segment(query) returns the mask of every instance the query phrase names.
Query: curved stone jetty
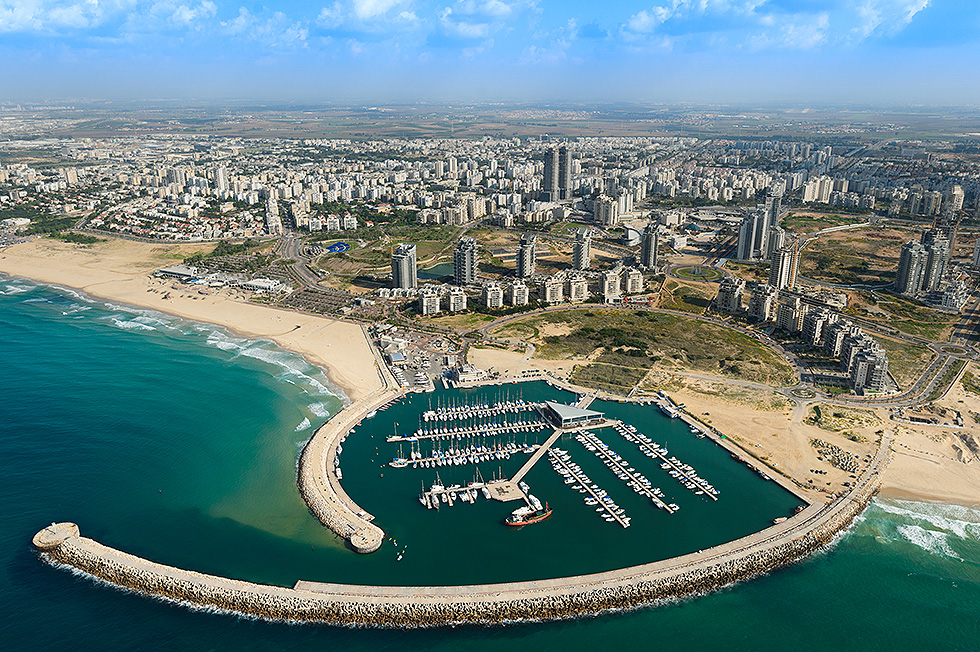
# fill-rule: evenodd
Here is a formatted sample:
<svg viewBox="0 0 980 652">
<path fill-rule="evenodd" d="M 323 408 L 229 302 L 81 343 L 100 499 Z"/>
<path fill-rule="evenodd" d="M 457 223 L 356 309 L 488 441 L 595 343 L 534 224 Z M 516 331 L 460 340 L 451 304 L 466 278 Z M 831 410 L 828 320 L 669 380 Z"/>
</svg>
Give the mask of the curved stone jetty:
<svg viewBox="0 0 980 652">
<path fill-rule="evenodd" d="M 827 544 L 860 513 L 875 493 L 880 472 L 887 460 L 887 445 L 884 440 L 872 464 L 849 493 L 826 505 L 812 505 L 787 521 L 737 540 L 698 553 L 614 571 L 558 579 L 470 586 L 388 587 L 298 582 L 291 589 L 222 578 L 162 565 L 108 547 L 81 536 L 76 524 L 55 523 L 35 534 L 34 545 L 48 561 L 63 563 L 113 584 L 143 593 L 264 618 L 336 624 L 399 628 L 442 626 L 465 623 L 478 624 L 565 618 L 639 606 L 662 600 L 710 591 L 800 560 Z"/>
<path fill-rule="evenodd" d="M 297 484 L 300 492 L 311 512 L 331 531 L 347 540 L 353 550 L 360 553 L 370 553 L 379 549 L 384 540 L 384 531 L 370 521 L 374 518 L 355 503 L 344 491 L 336 474 L 338 447 L 349 430 L 365 417 L 373 409 L 391 400 L 400 393 L 388 390 L 372 401 L 363 401 L 360 408 L 342 410 L 317 430 L 305 446 L 299 461 Z"/>
</svg>

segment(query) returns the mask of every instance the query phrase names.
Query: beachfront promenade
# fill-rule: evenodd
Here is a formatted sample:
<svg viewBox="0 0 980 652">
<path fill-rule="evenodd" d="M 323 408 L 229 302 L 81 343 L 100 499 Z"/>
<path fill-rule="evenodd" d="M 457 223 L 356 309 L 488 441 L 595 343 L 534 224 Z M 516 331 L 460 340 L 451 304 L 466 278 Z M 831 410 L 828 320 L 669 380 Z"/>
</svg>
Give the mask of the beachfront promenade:
<svg viewBox="0 0 980 652">
<path fill-rule="evenodd" d="M 151 562 L 108 547 L 79 535 L 78 527 L 70 523 L 53 524 L 34 535 L 34 545 L 48 561 L 67 565 L 113 584 L 142 593 L 265 618 L 385 627 L 443 626 L 458 623 L 487 623 L 531 619 L 551 619 L 598 613 L 610 609 L 627 608 L 714 589 L 764 573 L 807 556 L 827 544 L 857 516 L 873 496 L 890 453 L 891 433 L 884 436 L 873 460 L 849 492 L 824 505 L 813 504 L 785 522 L 726 544 L 681 557 L 608 572 L 549 580 L 469 586 L 391 587 L 334 584 L 299 581 L 291 588 L 262 585 L 201 574 Z"/>
</svg>

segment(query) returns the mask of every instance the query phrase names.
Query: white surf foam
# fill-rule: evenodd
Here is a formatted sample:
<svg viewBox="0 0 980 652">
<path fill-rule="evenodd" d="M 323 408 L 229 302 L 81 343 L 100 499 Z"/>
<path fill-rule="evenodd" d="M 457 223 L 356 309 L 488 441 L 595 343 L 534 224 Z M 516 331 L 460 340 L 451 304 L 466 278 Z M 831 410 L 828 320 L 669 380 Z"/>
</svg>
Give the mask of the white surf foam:
<svg viewBox="0 0 980 652">
<path fill-rule="evenodd" d="M 954 552 L 950 546 L 948 533 L 928 529 L 915 525 L 899 525 L 897 530 L 905 540 L 931 553 L 956 559 L 961 560 L 963 559 Z"/>
<path fill-rule="evenodd" d="M 884 512 L 903 518 L 921 525 L 926 523 L 932 529 L 941 531 L 951 534 L 960 539 L 980 539 L 980 511 L 962 506 L 937 503 L 891 500 L 875 502 L 877 506 Z"/>
<path fill-rule="evenodd" d="M 113 317 L 111 320 L 116 327 L 128 330 L 138 330 L 151 331 L 156 330 L 154 327 L 147 325 L 135 320 L 124 320 Z"/>
<path fill-rule="evenodd" d="M 296 427 L 294 431 L 296 432 L 300 432 L 309 428 L 310 428 L 311 424 L 309 418 L 304 418 L 302 422 L 298 425 Z"/>
<path fill-rule="evenodd" d="M 308 408 L 316 417 L 322 418 L 326 418 L 330 416 L 329 408 L 323 403 L 318 402 L 309 405 Z"/>
<path fill-rule="evenodd" d="M 280 372 L 277 379 L 304 387 L 310 394 L 329 396 L 340 398 L 339 393 L 328 386 L 327 381 L 320 370 L 307 362 L 299 355 L 277 348 L 275 344 L 264 340 L 252 340 L 236 337 L 219 330 L 209 330 L 206 343 L 224 351 L 233 353 L 237 356 L 249 357 L 279 368 Z M 318 416 L 330 416 L 328 414 L 314 413 Z"/>
</svg>

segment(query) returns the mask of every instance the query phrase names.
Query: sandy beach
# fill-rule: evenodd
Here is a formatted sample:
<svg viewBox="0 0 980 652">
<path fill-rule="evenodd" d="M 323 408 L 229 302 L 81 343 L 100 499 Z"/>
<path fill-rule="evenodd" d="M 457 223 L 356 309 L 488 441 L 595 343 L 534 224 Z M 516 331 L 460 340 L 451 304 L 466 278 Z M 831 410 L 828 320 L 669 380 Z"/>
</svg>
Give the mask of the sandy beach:
<svg viewBox="0 0 980 652">
<path fill-rule="evenodd" d="M 170 280 L 156 279 L 149 275 L 156 269 L 175 264 L 185 256 L 212 245 L 159 245 L 119 240 L 110 240 L 92 245 L 77 245 L 44 238 L 0 250 L 0 271 L 13 277 L 22 277 L 81 290 L 94 297 L 156 310 L 191 320 L 216 324 L 244 336 L 270 339 L 285 348 L 301 355 L 325 371 L 332 382 L 353 402 L 382 387 L 373 354 L 359 325 L 333 319 L 303 314 L 248 302 L 244 293 L 231 289 L 211 290 L 205 295 Z"/>
</svg>

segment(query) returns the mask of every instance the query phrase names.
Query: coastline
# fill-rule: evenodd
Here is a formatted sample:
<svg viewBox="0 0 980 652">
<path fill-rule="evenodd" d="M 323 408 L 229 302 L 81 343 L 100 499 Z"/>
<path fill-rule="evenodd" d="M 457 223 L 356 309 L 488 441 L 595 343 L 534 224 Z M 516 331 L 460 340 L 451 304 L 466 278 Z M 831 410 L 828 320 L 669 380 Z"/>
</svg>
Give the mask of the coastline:
<svg viewBox="0 0 980 652">
<path fill-rule="evenodd" d="M 382 385 L 375 367 L 375 359 L 361 327 L 353 323 L 246 302 L 241 294 L 229 289 L 211 290 L 205 296 L 188 289 L 174 289 L 170 282 L 149 276 L 154 270 L 167 264 L 165 260 L 153 260 L 153 246 L 121 240 L 105 243 L 108 255 L 95 248 L 84 248 L 51 240 L 40 239 L 0 250 L 0 273 L 79 291 L 98 299 L 156 311 L 188 320 L 220 326 L 237 336 L 268 340 L 296 354 L 323 371 L 345 405 L 353 404 L 381 389 Z"/>
<path fill-rule="evenodd" d="M 158 311 L 194 321 L 218 325 L 239 336 L 271 340 L 322 370 L 333 385 L 340 389 L 347 409 L 359 409 L 386 389 L 374 355 L 361 326 L 334 318 L 321 317 L 248 302 L 233 290 L 210 291 L 206 296 L 149 275 L 154 271 L 200 249 L 201 245 L 162 246 L 112 239 L 86 247 L 42 238 L 0 250 L 0 273 L 79 290 L 100 299 Z M 692 413 L 725 433 L 743 450 L 771 464 L 776 462 L 784 474 L 805 483 L 816 478 L 808 471 L 819 463 L 809 439 L 820 438 L 863 453 L 871 453 L 877 429 L 894 430 L 894 458 L 883 476 L 881 489 L 884 495 L 904 495 L 931 502 L 946 502 L 967 506 L 980 505 L 980 461 L 957 456 L 955 436 L 939 440 L 934 433 L 889 422 L 886 409 L 876 410 L 882 424 L 858 430 L 868 443 L 856 444 L 837 434 L 803 423 L 805 412 L 789 405 L 765 409 L 759 407 L 755 395 L 733 403 L 732 392 L 718 393 L 718 382 L 693 381 L 670 392 L 679 400 L 687 402 Z M 574 365 L 574 361 L 544 361 L 518 353 L 494 350 L 478 352 L 478 360 L 518 376 L 521 369 Z M 977 399 L 957 387 L 941 402 L 963 404 L 980 412 Z M 968 419 L 964 432 L 980 437 L 980 425 Z M 840 482 L 848 477 L 842 472 L 829 468 L 830 478 Z M 708 385 L 707 392 L 699 391 L 698 385 Z"/>
</svg>

